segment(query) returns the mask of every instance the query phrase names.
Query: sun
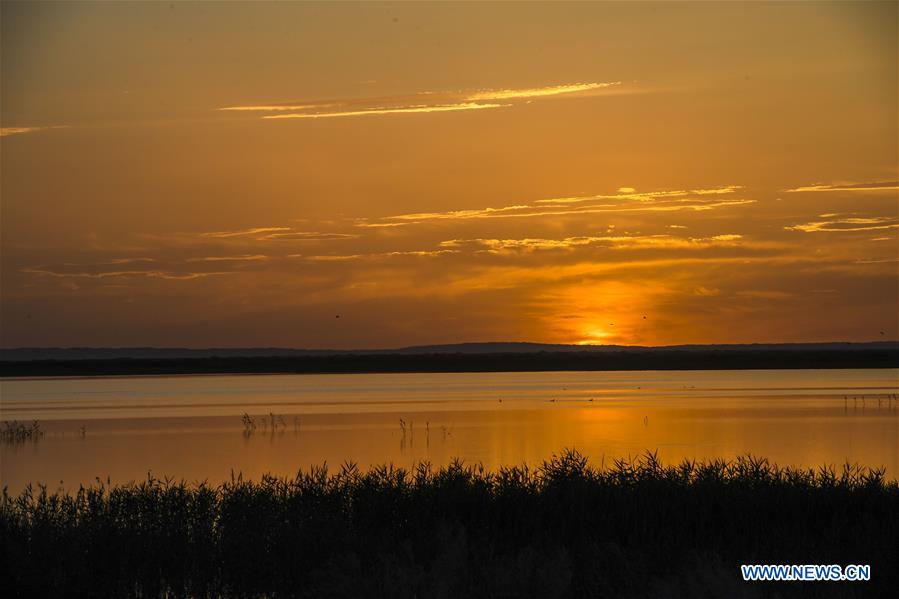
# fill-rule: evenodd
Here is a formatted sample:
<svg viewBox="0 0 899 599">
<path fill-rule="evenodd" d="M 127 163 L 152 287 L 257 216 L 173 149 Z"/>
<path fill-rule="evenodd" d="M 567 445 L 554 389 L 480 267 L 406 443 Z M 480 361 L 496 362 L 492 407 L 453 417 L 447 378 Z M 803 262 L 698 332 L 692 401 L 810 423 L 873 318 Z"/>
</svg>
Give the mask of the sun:
<svg viewBox="0 0 899 599">
<path fill-rule="evenodd" d="M 594 325 L 587 325 L 582 332 L 582 339 L 576 343 L 579 345 L 595 345 L 600 344 L 613 335 L 609 332 L 601 327 Z"/>
</svg>

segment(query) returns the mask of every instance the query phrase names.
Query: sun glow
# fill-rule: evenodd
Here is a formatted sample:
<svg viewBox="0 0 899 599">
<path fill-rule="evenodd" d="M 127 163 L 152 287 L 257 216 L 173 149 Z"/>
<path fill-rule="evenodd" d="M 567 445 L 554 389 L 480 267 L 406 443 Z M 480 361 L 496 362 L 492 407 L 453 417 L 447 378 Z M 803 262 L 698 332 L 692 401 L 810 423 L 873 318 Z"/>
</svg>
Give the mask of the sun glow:
<svg viewBox="0 0 899 599">
<path fill-rule="evenodd" d="M 612 336 L 612 334 L 603 328 L 595 325 L 588 325 L 583 331 L 584 338 L 576 342 L 579 345 L 596 345 L 601 344 L 606 340 Z"/>
</svg>

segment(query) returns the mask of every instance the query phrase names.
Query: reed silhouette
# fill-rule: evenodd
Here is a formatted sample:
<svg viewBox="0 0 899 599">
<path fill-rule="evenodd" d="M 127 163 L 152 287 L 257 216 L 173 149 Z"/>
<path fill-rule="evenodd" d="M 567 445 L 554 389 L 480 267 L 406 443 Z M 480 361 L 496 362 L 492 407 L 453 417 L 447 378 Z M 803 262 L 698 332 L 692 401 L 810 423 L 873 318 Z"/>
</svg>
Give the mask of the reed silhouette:
<svg viewBox="0 0 899 599">
<path fill-rule="evenodd" d="M 4 421 L 0 430 L 0 442 L 7 444 L 19 444 L 28 441 L 35 442 L 42 438 L 45 433 L 36 419 L 29 424 L 26 424 L 21 422 L 15 421 Z"/>
<path fill-rule="evenodd" d="M 153 478 L 137 484 L 110 486 L 101 482 L 70 494 L 31 487 L 15 498 L 4 490 L 0 507 L 1 564 L 13 596 L 51 596 L 544 597 L 767 596 L 788 591 L 791 596 L 889 596 L 899 582 L 899 483 L 885 479 L 883 471 L 851 466 L 810 469 L 782 468 L 756 457 L 662 465 L 654 453 L 596 468 L 575 451 L 566 451 L 535 468 L 513 467 L 493 471 L 456 461 L 438 470 L 425 463 L 408 470 L 386 465 L 363 471 L 351 463 L 332 473 L 323 465 L 288 479 L 266 476 L 256 483 L 236 475 L 220 487 Z M 742 583 L 740 563 L 871 564 L 872 580 L 867 583 Z"/>
</svg>

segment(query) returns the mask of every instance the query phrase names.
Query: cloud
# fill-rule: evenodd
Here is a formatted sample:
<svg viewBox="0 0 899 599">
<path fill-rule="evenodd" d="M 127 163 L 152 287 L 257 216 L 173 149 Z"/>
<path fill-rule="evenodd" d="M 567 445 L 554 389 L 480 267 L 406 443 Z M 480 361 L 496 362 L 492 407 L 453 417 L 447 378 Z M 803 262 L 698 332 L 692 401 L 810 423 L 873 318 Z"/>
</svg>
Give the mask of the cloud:
<svg viewBox="0 0 899 599">
<path fill-rule="evenodd" d="M 134 258 L 117 258 L 102 262 L 82 263 L 65 262 L 63 265 L 68 267 L 89 266 L 99 267 L 106 266 L 118 266 L 128 264 L 153 263 L 157 262 L 156 258 L 146 257 L 138 257 Z"/>
<path fill-rule="evenodd" d="M 442 282 L 441 290 L 447 293 L 469 292 L 480 290 L 514 289 L 534 285 L 559 284 L 568 283 L 581 286 L 587 280 L 605 277 L 628 276 L 632 273 L 639 273 L 640 278 L 651 278 L 653 273 L 664 272 L 668 273 L 687 272 L 695 268 L 715 268 L 731 266 L 744 270 L 748 264 L 746 256 L 703 256 L 662 257 L 634 260 L 598 260 L 591 256 L 573 263 L 535 266 L 531 264 L 486 264 L 480 267 L 457 272 L 449 281 Z M 751 263 L 755 268 L 768 269 L 776 268 L 821 265 L 821 260 L 785 255 L 752 256 Z"/>
<path fill-rule="evenodd" d="M 863 217 L 845 218 L 816 221 L 784 227 L 787 230 L 807 232 L 847 232 L 866 231 L 899 228 L 899 219 L 892 217 L 887 217 Z"/>
<path fill-rule="evenodd" d="M 478 218 L 486 217 L 499 213 L 529 209 L 532 206 L 524 205 L 513 205 L 506 207 L 462 210 L 442 212 L 418 213 L 404 214 L 386 217 L 388 219 L 407 221 L 412 220 L 430 220 L 453 219 Z"/>
<path fill-rule="evenodd" d="M 449 254 L 459 253 L 456 249 L 439 249 L 437 250 L 425 250 L 397 251 L 361 254 L 339 255 L 314 255 L 292 254 L 287 257 L 292 258 L 296 258 L 316 262 L 336 262 L 371 259 L 378 259 L 409 256 L 412 257 L 434 257 Z"/>
<path fill-rule="evenodd" d="M 788 292 L 773 290 L 746 290 L 742 291 L 738 291 L 735 295 L 754 299 L 761 299 L 784 300 L 794 298 L 797 294 Z"/>
<path fill-rule="evenodd" d="M 186 262 L 220 262 L 243 261 L 260 261 L 269 260 L 268 256 L 259 254 L 255 255 L 244 254 L 246 255 L 232 256 L 218 256 L 200 257 L 188 258 Z"/>
<path fill-rule="evenodd" d="M 257 227 L 247 229 L 228 231 L 222 231 L 203 233 L 200 235 L 203 237 L 218 238 L 226 238 L 247 236 L 256 235 L 264 233 L 269 233 L 285 231 L 291 231 L 290 227 Z"/>
<path fill-rule="evenodd" d="M 344 111 L 317 113 L 295 113 L 279 115 L 268 115 L 261 117 L 265 119 L 294 119 L 298 118 L 311 119 L 356 116 L 364 116 L 394 114 L 423 113 L 449 112 L 454 111 L 499 108 L 506 106 L 502 104 L 486 104 L 467 102 L 458 104 L 425 106 L 411 106 L 391 108 L 374 108 L 362 110 Z"/>
<path fill-rule="evenodd" d="M 377 223 L 371 223 L 367 222 L 363 219 L 358 219 L 355 224 L 356 227 L 375 228 L 397 227 L 406 226 L 412 224 L 418 224 L 415 222 L 399 222 Z"/>
<path fill-rule="evenodd" d="M 841 184 L 815 184 L 784 190 L 787 193 L 812 192 L 830 192 L 834 191 L 849 192 L 882 191 L 894 191 L 899 190 L 899 182 L 895 181 L 887 181 L 885 182 L 851 183 Z"/>
<path fill-rule="evenodd" d="M 601 237 L 581 236 L 561 239 L 529 238 L 515 239 L 487 239 L 483 238 L 471 239 L 454 239 L 442 241 L 439 245 L 446 248 L 485 248 L 478 251 L 485 251 L 489 253 L 498 253 L 508 250 L 539 250 L 564 249 L 596 243 L 607 238 Z"/>
<path fill-rule="evenodd" d="M 563 251 L 591 245 L 599 245 L 611 249 L 698 249 L 712 247 L 731 247 L 743 244 L 741 235 L 725 234 L 701 238 L 695 237 L 683 238 L 666 235 L 622 235 L 586 236 L 575 236 L 558 239 L 544 238 L 498 239 L 481 238 L 469 239 L 453 239 L 440 241 L 436 249 L 426 250 L 414 250 L 367 253 L 312 255 L 306 254 L 289 254 L 288 258 L 300 259 L 312 262 L 341 262 L 363 260 L 373 260 L 397 257 L 434 257 L 451 254 L 497 254 L 518 255 L 541 251 Z"/>
<path fill-rule="evenodd" d="M 113 259 L 108 262 L 103 264 L 116 265 L 126 264 L 141 263 L 151 263 L 156 262 L 156 259 L 149 257 L 139 257 L 135 258 L 119 258 Z"/>
<path fill-rule="evenodd" d="M 233 274 L 235 272 L 191 272 L 179 273 L 168 271 L 156 270 L 142 271 L 138 270 L 124 271 L 90 272 L 60 272 L 44 268 L 37 267 L 20 269 L 21 273 L 58 278 L 83 278 L 94 279 L 143 277 L 170 280 L 190 280 L 214 276 Z"/>
<path fill-rule="evenodd" d="M 620 85 L 620 82 L 597 82 L 550 86 L 536 88 L 491 90 L 484 90 L 467 96 L 466 99 L 470 101 L 497 100 L 507 100 L 529 98 L 535 98 L 589 91 Z"/>
<path fill-rule="evenodd" d="M 343 105 L 340 103 L 309 103 L 305 104 L 275 104 L 261 105 L 233 106 L 218 108 L 219 111 L 235 111 L 258 112 L 267 112 L 288 111 L 314 109 L 318 109 Z"/>
<path fill-rule="evenodd" d="M 880 264 L 895 263 L 899 262 L 899 258 L 889 258 L 885 259 L 859 259 L 854 261 L 855 264 Z"/>
<path fill-rule="evenodd" d="M 684 238 L 661 235 L 617 235 L 595 236 L 578 236 L 559 239 L 533 238 L 511 239 L 453 239 L 440 242 L 440 246 L 446 248 L 475 248 L 476 251 L 495 254 L 512 252 L 546 250 L 565 250 L 588 245 L 604 245 L 612 249 L 664 248 L 673 249 L 684 248 L 684 249 L 709 247 L 715 245 L 733 245 L 742 239 L 742 235 L 726 234 L 703 238 Z"/>
<path fill-rule="evenodd" d="M 314 119 L 361 116 L 455 112 L 509 107 L 524 101 L 554 96 L 576 94 L 600 90 L 608 87 L 621 85 L 621 82 L 591 82 L 518 89 L 491 89 L 472 91 L 422 92 L 410 95 L 386 97 L 350 98 L 337 100 L 305 101 L 280 104 L 260 103 L 219 107 L 218 111 L 234 112 L 271 113 L 262 115 L 261 119 Z"/>
<path fill-rule="evenodd" d="M 363 258 L 367 256 L 363 254 L 339 255 L 313 255 L 291 254 L 287 257 L 301 259 L 309 261 L 322 262 L 330 262 L 355 260 Z"/>
<path fill-rule="evenodd" d="M 309 231 L 293 231 L 286 229 L 287 232 L 276 232 L 270 233 L 258 238 L 260 240 L 289 240 L 312 241 L 319 241 L 357 238 L 358 235 L 342 233 L 311 232 Z"/>
<path fill-rule="evenodd" d="M 539 204 L 572 204 L 600 200 L 635 200 L 645 202 L 655 201 L 660 199 L 683 198 L 692 195 L 702 196 L 707 195 L 731 194 L 743 188 L 735 184 L 716 188 L 685 190 L 666 190 L 637 193 L 635 189 L 626 187 L 618 189 L 618 194 L 598 194 L 594 195 L 541 199 L 535 202 Z"/>
<path fill-rule="evenodd" d="M 693 295 L 705 297 L 712 297 L 719 296 L 721 293 L 720 289 L 716 288 L 711 288 L 703 286 L 698 286 L 693 289 Z"/>
<path fill-rule="evenodd" d="M 676 200 L 669 204 L 623 206 L 612 204 L 598 204 L 567 207 L 547 206 L 516 205 L 503 207 L 426 213 L 412 213 L 381 217 L 385 221 L 414 221 L 418 223 L 439 220 L 457 220 L 507 218 L 522 218 L 609 213 L 692 211 L 704 211 L 755 203 L 755 200 L 736 199 L 710 202 L 698 200 L 682 203 Z"/>
<path fill-rule="evenodd" d="M 225 239 L 254 237 L 256 241 L 279 240 L 322 241 L 327 240 L 355 238 L 359 235 L 343 233 L 334 233 L 314 231 L 298 231 L 291 227 L 273 226 L 271 227 L 259 227 L 237 230 L 200 233 L 199 237 L 206 238 Z"/>
<path fill-rule="evenodd" d="M 68 125 L 57 125 L 53 126 L 23 127 L 4 127 L 0 128 L 0 137 L 4 137 L 48 130 L 57 129 L 68 128 Z"/>
</svg>

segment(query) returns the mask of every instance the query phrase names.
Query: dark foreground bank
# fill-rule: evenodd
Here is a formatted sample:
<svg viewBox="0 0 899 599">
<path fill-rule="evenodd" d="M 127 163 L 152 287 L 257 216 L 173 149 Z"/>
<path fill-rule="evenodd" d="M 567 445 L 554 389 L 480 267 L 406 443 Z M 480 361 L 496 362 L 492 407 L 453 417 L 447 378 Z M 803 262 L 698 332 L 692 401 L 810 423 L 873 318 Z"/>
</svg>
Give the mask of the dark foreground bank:
<svg viewBox="0 0 899 599">
<path fill-rule="evenodd" d="M 267 478 L 258 483 L 238 479 L 219 487 L 150 480 L 138 485 L 110 488 L 103 485 L 70 495 L 49 494 L 41 490 L 15 497 L 4 495 L 0 509 L 0 534 L 5 586 L 19 596 L 90 596 L 447 597 L 889 597 L 899 586 L 899 486 L 876 471 L 857 469 L 807 471 L 781 468 L 753 458 L 663 467 L 652 456 L 593 469 L 577 454 L 568 452 L 536 469 L 510 468 L 493 473 L 457 464 L 433 472 L 425 467 L 409 472 L 382 466 L 363 474 L 351 466 L 331 475 L 321 468 L 289 480 Z M 739 566 L 743 564 L 871 564 L 870 582 L 743 583 Z"/>
<path fill-rule="evenodd" d="M 689 349 L 677 348 L 485 353 L 339 353 L 323 355 L 264 356 L 151 357 L 131 358 L 0 360 L 0 377 L 207 374 L 294 373 L 479 372 L 525 371 L 666 370 L 812 369 L 823 368 L 899 368 L 899 348 L 876 344 L 869 347 L 840 349 L 836 346 L 826 349 L 744 349 Z"/>
</svg>

